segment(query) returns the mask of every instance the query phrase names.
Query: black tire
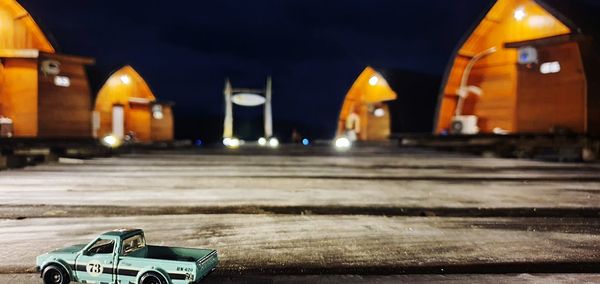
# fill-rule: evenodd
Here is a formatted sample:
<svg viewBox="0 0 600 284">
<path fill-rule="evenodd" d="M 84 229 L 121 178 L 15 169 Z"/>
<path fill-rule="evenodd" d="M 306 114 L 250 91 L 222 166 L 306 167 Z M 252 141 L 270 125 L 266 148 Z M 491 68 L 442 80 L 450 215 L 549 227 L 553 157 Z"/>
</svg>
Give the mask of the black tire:
<svg viewBox="0 0 600 284">
<path fill-rule="evenodd" d="M 43 283 L 46 284 L 66 284 L 70 283 L 70 277 L 68 273 L 61 267 L 57 265 L 50 265 L 46 267 L 45 267 L 42 274 Z"/>
<path fill-rule="evenodd" d="M 162 275 L 159 274 L 154 272 L 146 272 L 140 279 L 140 280 L 139 284 L 168 284 L 167 282 Z"/>
</svg>

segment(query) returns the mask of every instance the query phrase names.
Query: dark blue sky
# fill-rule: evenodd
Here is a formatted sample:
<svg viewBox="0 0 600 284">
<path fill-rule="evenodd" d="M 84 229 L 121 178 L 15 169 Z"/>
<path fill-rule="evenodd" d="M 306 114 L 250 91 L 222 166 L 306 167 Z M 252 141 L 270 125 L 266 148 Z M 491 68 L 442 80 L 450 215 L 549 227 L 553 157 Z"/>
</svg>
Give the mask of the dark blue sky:
<svg viewBox="0 0 600 284">
<path fill-rule="evenodd" d="M 310 136 L 330 138 L 334 133 L 338 111 L 346 91 L 363 68 L 368 65 L 441 75 L 456 44 L 490 4 L 489 0 L 441 0 L 411 1 L 389 0 L 251 0 L 188 1 L 58 0 L 49 1 L 20 0 L 58 45 L 60 52 L 95 57 L 98 63 L 91 71 L 93 81 L 101 81 L 111 70 L 122 64 L 131 64 L 143 75 L 159 99 L 175 102 L 177 137 L 213 139 L 220 135 L 223 109 L 222 92 L 225 77 L 230 77 L 235 85 L 257 87 L 261 85 L 268 74 L 274 77 L 274 121 L 279 137 L 288 137 L 293 126 Z M 239 117 L 260 119 L 261 110 L 243 111 Z"/>
</svg>

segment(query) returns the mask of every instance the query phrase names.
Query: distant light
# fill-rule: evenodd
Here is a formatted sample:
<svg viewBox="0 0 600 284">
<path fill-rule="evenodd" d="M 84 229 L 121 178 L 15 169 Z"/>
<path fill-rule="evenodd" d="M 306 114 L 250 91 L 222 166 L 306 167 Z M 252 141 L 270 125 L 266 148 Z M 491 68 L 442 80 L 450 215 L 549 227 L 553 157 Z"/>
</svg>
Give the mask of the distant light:
<svg viewBox="0 0 600 284">
<path fill-rule="evenodd" d="M 516 9 L 513 16 L 518 21 L 522 21 L 526 16 L 527 15 L 524 8 L 521 7 L 521 8 Z"/>
<path fill-rule="evenodd" d="M 372 86 L 378 85 L 377 84 L 379 81 L 379 79 L 377 75 L 372 76 L 369 80 L 369 84 Z"/>
<path fill-rule="evenodd" d="M 273 148 L 275 148 L 279 146 L 279 140 L 277 138 L 273 137 L 269 139 L 269 146 Z"/>
<path fill-rule="evenodd" d="M 239 139 L 235 138 L 224 138 L 223 141 L 224 146 L 228 147 L 229 148 L 237 148 L 239 147 L 241 143 Z"/>
<path fill-rule="evenodd" d="M 335 147 L 339 149 L 346 149 L 350 147 L 351 145 L 351 144 L 350 140 L 346 137 L 341 137 L 337 139 L 336 139 L 335 143 Z"/>
<path fill-rule="evenodd" d="M 157 112 L 153 112 L 153 118 L 157 120 L 160 120 L 164 118 L 164 115 L 162 111 L 155 111 Z"/>
<path fill-rule="evenodd" d="M 561 66 L 559 62 L 557 61 L 553 61 L 555 62 L 547 62 L 540 65 L 540 71 L 542 74 L 546 74 L 559 73 L 561 70 Z"/>
<path fill-rule="evenodd" d="M 120 139 L 113 135 L 108 135 L 108 136 L 103 137 L 101 141 L 103 145 L 112 148 L 116 148 L 120 146 L 122 142 L 121 139 Z"/>
<path fill-rule="evenodd" d="M 385 116 L 385 110 L 382 108 L 379 108 L 375 109 L 373 113 L 375 117 L 381 117 Z"/>
<path fill-rule="evenodd" d="M 267 142 L 266 138 L 262 137 L 258 139 L 258 143 L 260 146 L 264 146 L 268 143 Z"/>
<path fill-rule="evenodd" d="M 198 146 L 202 146 L 203 145 L 203 141 L 199 139 L 195 141 L 195 145 Z"/>
<path fill-rule="evenodd" d="M 64 87 L 68 87 L 71 85 L 70 80 L 70 78 L 65 76 L 56 76 L 54 79 L 54 84 L 57 86 Z"/>
<path fill-rule="evenodd" d="M 302 138 L 302 143 L 305 147 L 306 146 L 310 145 L 310 143 L 309 139 L 305 138 L 303 140 Z"/>
<path fill-rule="evenodd" d="M 124 84 L 129 84 L 131 82 L 131 78 L 127 75 L 124 75 L 120 76 L 120 81 Z"/>
<path fill-rule="evenodd" d="M 156 104 L 152 106 L 152 114 L 154 119 L 159 120 L 163 119 L 164 117 L 162 105 L 158 104 Z"/>
</svg>

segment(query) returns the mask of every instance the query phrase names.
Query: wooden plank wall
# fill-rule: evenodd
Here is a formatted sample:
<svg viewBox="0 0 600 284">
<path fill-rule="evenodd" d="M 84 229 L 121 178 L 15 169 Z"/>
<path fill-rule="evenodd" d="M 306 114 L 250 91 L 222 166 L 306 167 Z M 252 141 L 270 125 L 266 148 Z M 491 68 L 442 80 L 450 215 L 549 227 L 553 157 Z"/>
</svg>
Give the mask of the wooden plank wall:
<svg viewBox="0 0 600 284">
<path fill-rule="evenodd" d="M 38 103 L 37 60 L 34 59 L 5 58 L 1 60 L 4 67 L 0 85 L 0 114 L 13 120 L 14 137 L 36 137 L 38 133 Z"/>
<path fill-rule="evenodd" d="M 368 141 L 383 141 L 388 139 L 391 131 L 390 112 L 389 108 L 387 104 L 382 104 L 380 107 L 384 109 L 385 113 L 383 117 L 376 117 L 372 112 L 368 112 L 368 114 L 365 122 L 366 130 L 366 136 Z"/>
<path fill-rule="evenodd" d="M 57 86 L 54 81 L 56 76 L 39 71 L 39 97 L 38 101 L 39 113 L 39 137 L 48 138 L 87 138 L 92 137 L 91 120 L 91 93 L 84 65 L 76 61 L 65 59 L 63 54 L 59 59 L 51 54 L 45 54 L 40 58 L 40 62 L 51 59 L 60 62 L 60 76 L 64 76 L 70 78 L 70 87 L 65 87 Z"/>
<path fill-rule="evenodd" d="M 537 47 L 540 65 L 541 63 L 558 61 L 561 67 L 561 71 L 553 74 L 541 74 L 539 64 L 534 64 L 530 66 L 518 65 L 517 127 L 518 132 L 531 133 L 548 133 L 552 127 L 567 128 L 578 133 L 586 133 L 586 108 L 585 104 L 586 88 L 585 75 L 577 42 L 570 42 L 557 45 Z"/>
<path fill-rule="evenodd" d="M 169 104 L 162 104 L 163 118 L 159 120 L 152 118 L 151 133 L 152 141 L 165 142 L 169 141 L 173 141 L 174 137 L 174 122 L 172 108 Z"/>
<path fill-rule="evenodd" d="M 125 135 L 129 132 L 134 132 L 138 141 L 143 142 L 147 142 L 151 141 L 151 115 L 150 104 L 142 103 L 135 103 L 129 102 L 129 108 L 125 110 Z"/>
</svg>

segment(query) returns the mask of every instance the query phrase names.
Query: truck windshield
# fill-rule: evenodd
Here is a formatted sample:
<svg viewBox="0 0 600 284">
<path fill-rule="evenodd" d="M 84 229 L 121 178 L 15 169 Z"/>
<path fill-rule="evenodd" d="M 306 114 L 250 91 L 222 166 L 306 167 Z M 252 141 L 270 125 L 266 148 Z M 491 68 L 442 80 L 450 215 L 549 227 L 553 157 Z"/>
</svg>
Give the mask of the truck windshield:
<svg viewBox="0 0 600 284">
<path fill-rule="evenodd" d="M 145 247 L 146 245 L 144 237 L 142 234 L 140 234 L 128 238 L 123 241 L 123 255 L 127 255 L 139 250 Z"/>
</svg>

